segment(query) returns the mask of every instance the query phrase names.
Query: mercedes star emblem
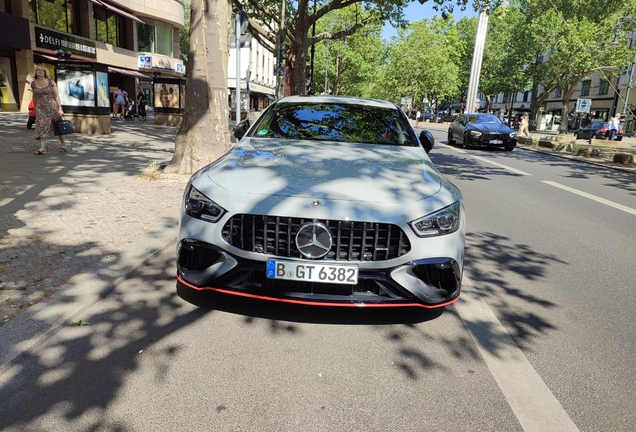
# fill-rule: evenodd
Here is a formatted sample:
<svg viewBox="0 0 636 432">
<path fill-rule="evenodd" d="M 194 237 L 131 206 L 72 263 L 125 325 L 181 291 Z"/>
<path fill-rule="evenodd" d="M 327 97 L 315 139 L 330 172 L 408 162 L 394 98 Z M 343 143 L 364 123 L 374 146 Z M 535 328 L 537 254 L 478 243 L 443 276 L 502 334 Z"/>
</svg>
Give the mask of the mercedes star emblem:
<svg viewBox="0 0 636 432">
<path fill-rule="evenodd" d="M 329 252 L 333 244 L 332 235 L 328 227 L 324 224 L 320 222 L 308 222 L 301 226 L 296 235 L 296 242 L 299 252 L 304 256 L 308 258 L 322 258 Z"/>
</svg>

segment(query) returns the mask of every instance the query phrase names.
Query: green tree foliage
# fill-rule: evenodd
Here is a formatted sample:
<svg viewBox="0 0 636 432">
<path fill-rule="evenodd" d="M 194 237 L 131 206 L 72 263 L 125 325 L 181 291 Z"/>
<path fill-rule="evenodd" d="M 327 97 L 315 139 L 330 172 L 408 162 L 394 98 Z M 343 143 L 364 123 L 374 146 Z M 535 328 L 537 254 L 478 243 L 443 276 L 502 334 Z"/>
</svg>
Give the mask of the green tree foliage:
<svg viewBox="0 0 636 432">
<path fill-rule="evenodd" d="M 544 42 L 543 47 L 547 44 L 550 48 L 544 51 L 544 72 L 542 85 L 546 88 L 557 87 L 562 89 L 563 99 L 562 118 L 567 120 L 570 109 L 569 105 L 576 87 L 582 80 L 596 71 L 601 71 L 608 79 L 616 75 L 620 68 L 631 61 L 631 57 L 624 42 L 613 47 L 616 25 L 620 18 L 634 6 L 629 3 L 618 0 L 607 0 L 603 2 L 592 0 L 519 0 L 519 6 L 528 28 L 540 34 Z M 561 133 L 567 133 L 568 129 L 567 121 L 562 121 Z M 537 42 L 537 38 L 529 35 L 530 42 Z"/>
<path fill-rule="evenodd" d="M 325 40 L 341 40 L 352 35 L 365 26 L 389 23 L 399 26 L 405 24 L 403 12 L 406 5 L 415 0 L 324 0 L 315 2 L 310 0 L 285 1 L 284 23 L 281 23 L 281 0 L 231 0 L 235 9 L 246 11 L 250 17 L 250 32 L 262 45 L 273 50 L 275 39 L 275 32 L 280 28 L 284 27 L 288 44 L 287 57 L 286 61 L 291 67 L 291 94 L 303 94 L 305 90 L 305 69 L 310 46 Z M 333 12 L 346 8 L 354 8 L 354 17 L 347 25 L 336 31 L 324 31 L 311 37 L 311 29 L 314 22 L 327 21 Z"/>
<path fill-rule="evenodd" d="M 400 31 L 397 36 L 390 41 L 387 63 L 381 73 L 381 78 L 385 85 L 376 87 L 378 97 L 396 102 L 400 102 L 401 97 L 411 97 L 415 106 L 426 97 L 431 105 L 435 106 L 444 103 L 450 102 L 458 93 L 460 81 L 460 70 L 458 62 L 462 54 L 457 50 L 459 34 L 451 18 L 445 20 L 441 18 L 428 19 L 412 23 L 404 30 Z"/>
<path fill-rule="evenodd" d="M 314 45 L 314 90 L 317 95 L 325 92 L 325 73 L 328 73 L 327 85 L 331 94 L 365 97 L 371 97 L 372 93 L 369 89 L 369 84 L 376 81 L 378 70 L 384 62 L 386 55 L 386 48 L 383 44 L 382 37 L 382 27 L 378 23 L 364 27 L 352 35 L 340 40 L 325 40 Z M 343 28 L 355 18 L 355 13 L 360 8 L 351 7 L 332 12 L 328 19 L 317 22 L 316 33 L 336 32 Z M 325 66 L 328 59 L 328 67 Z"/>
</svg>

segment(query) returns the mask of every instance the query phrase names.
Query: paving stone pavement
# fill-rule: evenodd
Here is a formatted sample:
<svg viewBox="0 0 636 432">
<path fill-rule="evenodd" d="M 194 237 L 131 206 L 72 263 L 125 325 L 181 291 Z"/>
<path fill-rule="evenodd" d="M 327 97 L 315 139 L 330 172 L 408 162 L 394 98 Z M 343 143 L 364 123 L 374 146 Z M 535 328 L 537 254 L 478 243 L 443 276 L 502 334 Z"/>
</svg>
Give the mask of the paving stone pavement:
<svg viewBox="0 0 636 432">
<path fill-rule="evenodd" d="M 68 153 L 60 153 L 58 139 L 48 140 L 46 155 L 33 155 L 39 144 L 33 137 L 34 131 L 26 129 L 27 114 L 23 113 L 0 113 L 0 259 L 0 328 L 33 305 L 56 294 L 84 273 L 88 272 L 101 262 L 117 259 L 123 249 L 163 226 L 173 226 L 170 236 L 177 236 L 175 225 L 187 176 L 161 176 L 157 181 L 139 177 L 151 163 L 168 163 L 172 156 L 177 128 L 155 125 L 152 120 L 145 122 L 112 121 L 113 134 L 105 135 L 72 134 L 67 139 Z"/>
</svg>

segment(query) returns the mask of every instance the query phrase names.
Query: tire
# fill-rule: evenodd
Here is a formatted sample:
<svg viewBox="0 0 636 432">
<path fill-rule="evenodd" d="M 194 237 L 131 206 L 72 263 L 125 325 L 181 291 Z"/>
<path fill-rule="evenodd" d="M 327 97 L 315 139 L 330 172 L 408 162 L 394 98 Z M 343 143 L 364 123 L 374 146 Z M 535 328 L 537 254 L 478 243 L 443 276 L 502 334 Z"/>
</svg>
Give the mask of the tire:
<svg viewBox="0 0 636 432">
<path fill-rule="evenodd" d="M 507 152 L 513 151 L 516 146 L 516 144 L 511 146 L 506 146 L 504 147 L 505 151 L 509 151 Z"/>
<path fill-rule="evenodd" d="M 464 149 L 468 149 L 470 148 L 470 144 L 468 138 L 468 134 L 465 133 L 463 139 L 462 146 Z"/>
<path fill-rule="evenodd" d="M 447 139 L 448 145 L 455 145 L 456 143 L 454 139 L 452 139 L 452 132 L 449 130 Z"/>
</svg>

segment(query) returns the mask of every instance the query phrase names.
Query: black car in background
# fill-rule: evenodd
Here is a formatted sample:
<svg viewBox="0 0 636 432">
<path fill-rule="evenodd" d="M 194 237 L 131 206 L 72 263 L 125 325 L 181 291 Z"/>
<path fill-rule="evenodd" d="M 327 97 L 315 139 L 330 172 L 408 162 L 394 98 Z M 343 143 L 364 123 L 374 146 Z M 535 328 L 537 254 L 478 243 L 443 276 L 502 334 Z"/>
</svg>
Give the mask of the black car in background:
<svg viewBox="0 0 636 432">
<path fill-rule="evenodd" d="M 451 146 L 460 141 L 465 149 L 473 146 L 484 147 L 502 147 L 507 151 L 511 151 L 516 147 L 517 141 L 517 135 L 515 131 L 500 121 L 495 115 L 479 113 L 468 113 L 458 115 L 454 121 L 450 124 L 448 131 L 448 142 Z"/>
<path fill-rule="evenodd" d="M 593 122 L 575 132 L 574 135 L 576 139 L 603 139 L 607 136 L 609 136 L 609 131 L 607 128 L 607 123 L 600 121 L 593 121 Z M 623 135 L 624 134 L 621 128 L 616 135 L 615 138 L 616 141 L 622 141 Z"/>
</svg>

